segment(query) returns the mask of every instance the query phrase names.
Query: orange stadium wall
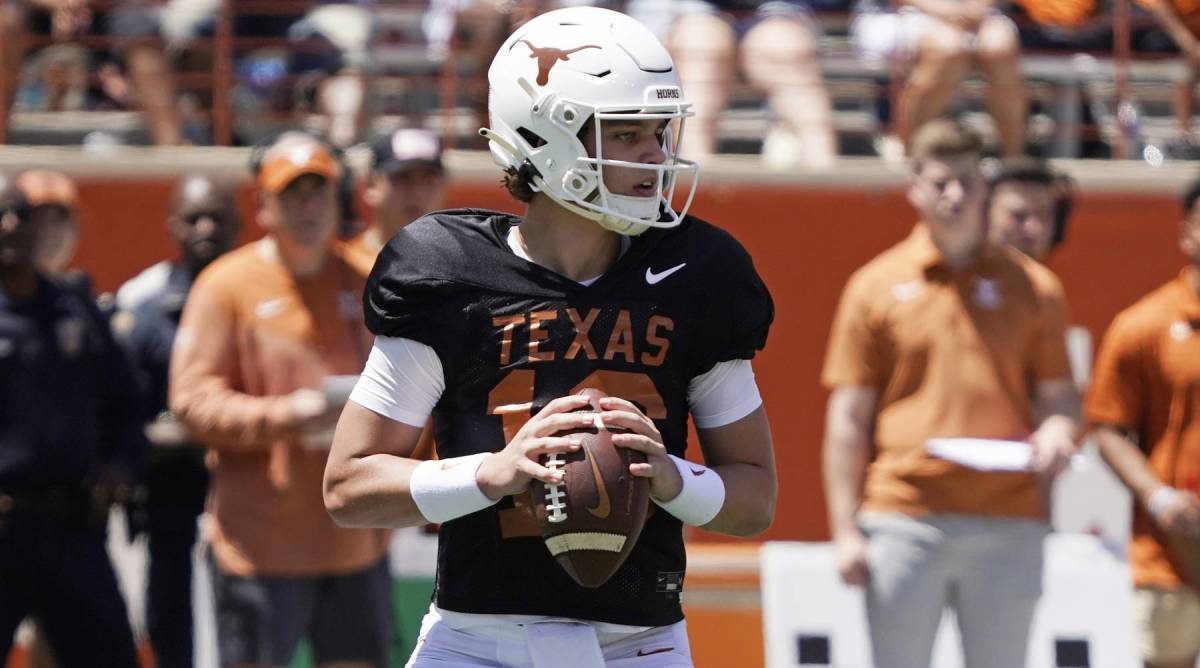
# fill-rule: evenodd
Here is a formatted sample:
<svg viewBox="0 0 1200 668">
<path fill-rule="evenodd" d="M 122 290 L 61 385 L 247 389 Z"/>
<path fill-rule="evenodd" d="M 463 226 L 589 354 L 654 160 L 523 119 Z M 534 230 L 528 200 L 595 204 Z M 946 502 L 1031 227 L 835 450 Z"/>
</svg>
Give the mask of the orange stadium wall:
<svg viewBox="0 0 1200 668">
<path fill-rule="evenodd" d="M 773 427 L 780 480 L 780 497 L 775 523 L 763 538 L 783 540 L 824 540 L 828 537 L 820 476 L 820 447 L 825 397 L 818 379 L 830 322 L 843 283 L 856 268 L 907 233 L 914 218 L 899 186 L 818 186 L 709 181 L 698 195 L 692 212 L 730 230 L 748 248 L 775 297 L 777 313 L 768 348 L 754 363 Z M 1088 327 L 1096 341 L 1116 312 L 1177 272 L 1183 261 L 1175 245 L 1179 207 L 1172 195 L 1083 190 L 1067 242 L 1050 263 L 1065 282 L 1075 323 Z M 173 253 L 162 226 L 172 182 L 168 180 L 82 177 L 81 184 L 83 239 L 76 263 L 91 273 L 98 289 L 111 290 L 140 269 Z M 492 179 L 457 180 L 449 192 L 450 204 L 514 209 L 514 204 Z M 253 193 L 247 188 L 241 192 L 246 239 L 261 234 L 253 222 Z"/>
</svg>

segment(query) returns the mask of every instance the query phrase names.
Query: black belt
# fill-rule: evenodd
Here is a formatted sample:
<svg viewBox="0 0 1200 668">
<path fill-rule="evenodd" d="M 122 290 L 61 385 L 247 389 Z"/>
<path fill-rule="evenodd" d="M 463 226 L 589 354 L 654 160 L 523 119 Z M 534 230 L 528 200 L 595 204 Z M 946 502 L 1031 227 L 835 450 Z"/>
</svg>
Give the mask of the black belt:
<svg viewBox="0 0 1200 668">
<path fill-rule="evenodd" d="M 107 509 L 94 502 L 90 490 L 81 484 L 54 484 L 42 486 L 0 486 L 0 521 L 26 517 L 64 523 L 77 528 L 103 528 L 107 522 Z"/>
</svg>

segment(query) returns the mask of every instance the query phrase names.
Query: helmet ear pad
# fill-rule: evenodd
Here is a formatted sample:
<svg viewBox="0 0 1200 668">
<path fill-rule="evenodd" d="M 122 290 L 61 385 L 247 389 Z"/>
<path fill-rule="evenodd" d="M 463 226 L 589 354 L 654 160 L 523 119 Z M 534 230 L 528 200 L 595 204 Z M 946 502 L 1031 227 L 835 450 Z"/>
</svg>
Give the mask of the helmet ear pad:
<svg viewBox="0 0 1200 668">
<path fill-rule="evenodd" d="M 577 199 L 586 201 L 595 197 L 600 185 L 600 175 L 594 171 L 588 172 L 578 169 L 571 169 L 564 176 L 563 190 Z"/>
</svg>

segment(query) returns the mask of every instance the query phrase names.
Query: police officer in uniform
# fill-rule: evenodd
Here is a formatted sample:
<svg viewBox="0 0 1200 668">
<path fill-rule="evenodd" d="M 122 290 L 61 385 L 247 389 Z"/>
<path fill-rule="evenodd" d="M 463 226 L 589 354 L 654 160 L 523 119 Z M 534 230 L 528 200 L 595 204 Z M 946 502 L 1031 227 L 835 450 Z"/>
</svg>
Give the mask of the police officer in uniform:
<svg viewBox="0 0 1200 668">
<path fill-rule="evenodd" d="M 61 666 L 122 667 L 137 666 L 127 614 L 105 546 L 108 508 L 126 496 L 146 454 L 137 388 L 126 361 L 112 337 L 107 323 L 90 299 L 41 275 L 34 265 L 34 242 L 29 202 L 13 184 L 0 184 L 0 658 L 8 656 L 15 628 L 26 615 L 36 615 Z"/>
<path fill-rule="evenodd" d="M 141 525 L 149 537 L 149 564 L 146 617 L 149 636 L 159 668 L 189 667 L 193 664 L 192 583 L 192 551 L 197 532 L 197 517 L 203 512 L 209 481 L 202 448 L 195 445 L 167 408 L 168 364 L 183 306 L 194 279 L 204 267 L 233 246 L 240 226 L 233 189 L 202 174 L 183 177 L 173 196 L 166 230 L 181 251 L 178 259 L 159 262 L 124 284 L 117 294 L 118 312 L 112 317 L 113 331 L 128 350 L 144 393 L 146 434 L 152 444 L 146 483 L 147 494 L 141 507 Z"/>
</svg>

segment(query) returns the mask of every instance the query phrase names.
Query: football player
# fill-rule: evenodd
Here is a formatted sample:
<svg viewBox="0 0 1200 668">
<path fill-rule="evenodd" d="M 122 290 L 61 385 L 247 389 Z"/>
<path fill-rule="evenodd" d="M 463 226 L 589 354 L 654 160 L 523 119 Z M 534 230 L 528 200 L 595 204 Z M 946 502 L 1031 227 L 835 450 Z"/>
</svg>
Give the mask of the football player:
<svg viewBox="0 0 1200 668">
<path fill-rule="evenodd" d="M 772 301 L 748 254 L 728 233 L 687 215 L 698 167 L 677 157 L 678 143 L 689 108 L 669 54 L 648 30 L 625 14 L 581 6 L 550 12 L 523 25 L 503 43 L 489 70 L 491 127 L 481 130 L 513 196 L 526 204 L 524 217 L 472 209 L 434 213 L 408 226 L 384 247 L 365 289 L 366 323 L 377 337 L 366 368 L 339 422 L 325 476 L 325 504 L 339 524 L 368 528 L 441 522 L 437 588 L 410 666 L 427 666 L 450 658 L 462 665 L 562 666 L 598 666 L 640 656 L 639 666 L 691 666 L 680 600 L 685 568 L 683 524 L 740 536 L 756 535 L 770 524 L 777 494 L 771 435 L 749 360 L 763 347 L 773 315 Z M 647 462 L 630 465 L 630 474 L 648 478 L 653 506 L 634 550 L 611 579 L 593 590 L 579 586 L 559 567 L 544 545 L 523 494 L 533 479 L 559 483 L 561 474 L 539 463 L 540 456 L 579 449 L 578 441 L 557 433 L 590 425 L 595 418 L 571 412 L 587 405 L 583 388 L 605 390 L 599 415 L 618 445 L 645 453 Z M 410 455 L 429 415 L 433 416 L 439 460 L 419 463 Z M 689 413 L 696 427 L 705 466 L 684 461 Z"/>
</svg>

